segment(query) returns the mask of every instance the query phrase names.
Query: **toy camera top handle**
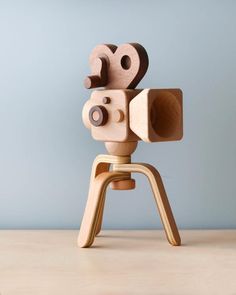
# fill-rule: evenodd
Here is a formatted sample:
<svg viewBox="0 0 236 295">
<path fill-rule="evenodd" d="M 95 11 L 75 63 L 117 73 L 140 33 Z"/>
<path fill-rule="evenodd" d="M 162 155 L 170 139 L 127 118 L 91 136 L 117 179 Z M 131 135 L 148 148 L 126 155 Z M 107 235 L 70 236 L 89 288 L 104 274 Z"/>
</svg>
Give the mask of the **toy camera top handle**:
<svg viewBox="0 0 236 295">
<path fill-rule="evenodd" d="M 99 87 L 104 87 L 107 89 L 134 89 L 141 80 L 145 74 L 147 70 L 148 66 L 148 56 L 146 51 L 144 47 L 137 43 L 128 43 L 119 46 L 108 44 L 97 45 L 93 50 L 91 54 L 89 59 L 89 63 L 91 68 L 91 75 L 86 77 L 84 82 L 84 86 L 89 89 Z"/>
</svg>

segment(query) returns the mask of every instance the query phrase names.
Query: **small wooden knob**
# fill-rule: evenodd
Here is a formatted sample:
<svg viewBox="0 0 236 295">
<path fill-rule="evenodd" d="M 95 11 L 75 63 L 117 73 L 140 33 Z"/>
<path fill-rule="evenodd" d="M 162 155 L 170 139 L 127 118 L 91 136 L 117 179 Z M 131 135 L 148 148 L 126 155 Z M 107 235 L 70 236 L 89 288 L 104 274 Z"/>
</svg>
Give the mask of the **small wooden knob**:
<svg viewBox="0 0 236 295">
<path fill-rule="evenodd" d="M 94 75 L 92 76 L 87 76 L 84 81 L 84 84 L 85 88 L 89 89 L 98 87 L 103 86 L 101 80 L 100 76 Z"/>
<path fill-rule="evenodd" d="M 108 113 L 105 107 L 101 105 L 96 105 L 91 108 L 89 112 L 89 119 L 92 125 L 96 127 L 105 125 L 107 123 L 108 119 Z"/>
<path fill-rule="evenodd" d="M 103 100 L 102 100 L 104 104 L 109 104 L 111 101 L 110 97 L 104 97 Z"/>
<path fill-rule="evenodd" d="M 118 109 L 119 110 L 115 110 L 113 113 L 113 117 L 112 115 L 113 118 L 112 118 L 114 122 L 118 123 L 123 121 L 124 119 L 124 112 L 122 110 Z"/>
</svg>

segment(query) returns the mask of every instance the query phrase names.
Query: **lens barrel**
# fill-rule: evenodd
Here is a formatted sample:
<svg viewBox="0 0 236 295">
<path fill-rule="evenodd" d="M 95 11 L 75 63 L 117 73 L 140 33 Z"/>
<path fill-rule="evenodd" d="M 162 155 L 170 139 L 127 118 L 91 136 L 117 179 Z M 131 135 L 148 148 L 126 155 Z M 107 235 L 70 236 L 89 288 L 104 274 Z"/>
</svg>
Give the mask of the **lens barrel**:
<svg viewBox="0 0 236 295">
<path fill-rule="evenodd" d="M 89 119 L 92 125 L 96 127 L 102 126 L 106 124 L 108 120 L 108 114 L 107 110 L 104 106 L 100 105 L 95 105 L 97 106 L 93 106 L 89 111 Z"/>
</svg>

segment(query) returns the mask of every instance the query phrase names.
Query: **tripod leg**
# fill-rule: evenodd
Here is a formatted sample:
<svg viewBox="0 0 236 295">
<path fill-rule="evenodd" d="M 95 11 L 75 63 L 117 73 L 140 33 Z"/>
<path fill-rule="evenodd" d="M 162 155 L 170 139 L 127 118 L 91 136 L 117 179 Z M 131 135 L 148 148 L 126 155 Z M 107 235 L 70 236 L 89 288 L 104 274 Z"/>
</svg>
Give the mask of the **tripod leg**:
<svg viewBox="0 0 236 295">
<path fill-rule="evenodd" d="M 109 170 L 110 164 L 103 155 L 100 155 L 96 157 L 93 163 L 91 175 L 90 180 L 90 185 L 91 187 L 95 178 L 95 177 L 104 172 L 108 172 Z M 97 226 L 96 231 L 96 235 L 98 235 L 101 229 L 102 223 L 103 214 L 104 210 L 105 202 L 105 193 L 102 199 L 102 201 L 101 208 L 99 209 Z M 103 161 L 105 160 L 106 162 Z"/>
<path fill-rule="evenodd" d="M 91 182 L 90 185 L 89 193 L 87 202 L 78 238 L 78 245 L 81 247 L 90 247 L 94 240 L 96 232 L 99 216 L 99 212 L 104 201 L 106 189 L 109 183 L 114 180 L 127 179 L 128 175 L 121 172 L 113 171 L 115 172 L 104 172 L 95 177 L 94 181 Z"/>
<path fill-rule="evenodd" d="M 133 163 L 131 164 L 117 164 L 113 167 L 115 171 L 131 172 L 136 172 L 141 173 L 147 176 L 151 185 L 152 189 L 159 212 L 165 231 L 168 240 L 171 245 L 177 246 L 181 244 L 181 240 L 170 205 L 168 200 L 162 180 L 160 175 L 156 169 L 152 166 L 148 164 L 139 163 Z"/>
<path fill-rule="evenodd" d="M 90 183 L 91 187 L 93 182 L 95 178 L 95 177 L 104 172 L 108 172 L 110 167 L 110 164 L 113 163 L 129 163 L 130 161 L 130 156 L 116 157 L 109 155 L 98 155 L 95 159 L 93 163 L 91 175 L 90 179 Z M 99 208 L 97 227 L 96 230 L 96 235 L 98 235 L 101 229 L 102 225 L 103 214 L 104 210 L 105 202 L 105 196 L 106 198 L 105 194 L 100 208 L 100 210 Z"/>
</svg>

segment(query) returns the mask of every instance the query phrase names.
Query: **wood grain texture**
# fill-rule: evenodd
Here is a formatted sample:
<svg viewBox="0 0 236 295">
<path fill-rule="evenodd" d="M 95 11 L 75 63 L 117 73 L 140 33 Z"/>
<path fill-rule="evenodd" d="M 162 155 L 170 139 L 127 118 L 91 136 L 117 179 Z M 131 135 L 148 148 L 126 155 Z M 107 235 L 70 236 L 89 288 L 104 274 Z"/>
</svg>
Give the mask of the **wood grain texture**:
<svg viewBox="0 0 236 295">
<path fill-rule="evenodd" d="M 163 232 L 158 230 L 146 231 L 102 231 L 100 236 L 96 239 L 96 245 L 93 249 L 79 248 L 76 245 L 77 230 L 50 230 L 46 231 L 36 230 L 17 231 L 13 230 L 1 231 L 0 232 L 0 295 L 63 295 L 67 294 L 72 295 L 84 294 L 89 295 L 102 295 L 107 294 L 122 295 L 127 294 L 144 295 L 155 295 L 159 294 L 168 295 L 234 295 L 236 288 L 236 230 L 226 230 L 180 231 L 183 239 L 183 247 L 174 248 L 167 245 Z"/>
</svg>

